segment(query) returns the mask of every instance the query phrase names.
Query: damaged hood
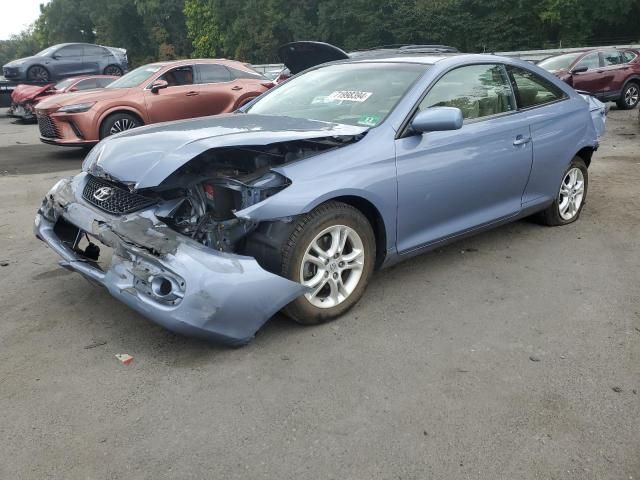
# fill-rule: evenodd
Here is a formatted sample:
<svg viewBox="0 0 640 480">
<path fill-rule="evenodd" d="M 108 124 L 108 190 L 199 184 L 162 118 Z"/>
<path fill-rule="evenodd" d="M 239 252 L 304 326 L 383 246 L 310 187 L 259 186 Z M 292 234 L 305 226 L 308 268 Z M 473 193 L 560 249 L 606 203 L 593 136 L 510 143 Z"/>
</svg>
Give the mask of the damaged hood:
<svg viewBox="0 0 640 480">
<path fill-rule="evenodd" d="M 264 145 L 288 141 L 327 137 L 354 136 L 364 133 L 369 128 L 280 116 L 242 114 L 238 113 L 153 125 L 132 130 L 107 138 L 94 147 L 83 163 L 83 170 L 93 175 L 115 180 L 132 185 L 135 189 L 139 189 L 157 186 L 175 171 L 198 155 L 210 149 L 239 146 Z"/>
<path fill-rule="evenodd" d="M 13 91 L 11 95 L 12 102 L 19 104 L 31 100 L 53 88 L 54 84 L 50 83 L 45 85 L 30 85 L 22 84 L 17 86 Z"/>
<path fill-rule="evenodd" d="M 324 42 L 306 41 L 299 41 L 286 44 L 278 48 L 278 55 L 280 59 L 290 71 L 292 75 L 294 75 L 309 68 L 328 62 L 349 59 L 349 55 L 338 47 Z"/>
</svg>

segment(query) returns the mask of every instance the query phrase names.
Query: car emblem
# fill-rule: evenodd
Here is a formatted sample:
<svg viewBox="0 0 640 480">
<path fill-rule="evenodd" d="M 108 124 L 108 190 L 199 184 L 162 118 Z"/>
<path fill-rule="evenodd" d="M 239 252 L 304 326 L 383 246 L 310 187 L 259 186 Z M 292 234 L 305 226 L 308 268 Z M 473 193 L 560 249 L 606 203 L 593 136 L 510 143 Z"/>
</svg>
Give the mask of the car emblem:
<svg viewBox="0 0 640 480">
<path fill-rule="evenodd" d="M 112 197 L 114 192 L 113 193 L 113 188 L 109 187 L 102 187 L 97 190 L 93 193 L 93 198 L 99 201 L 105 201 Z"/>
</svg>

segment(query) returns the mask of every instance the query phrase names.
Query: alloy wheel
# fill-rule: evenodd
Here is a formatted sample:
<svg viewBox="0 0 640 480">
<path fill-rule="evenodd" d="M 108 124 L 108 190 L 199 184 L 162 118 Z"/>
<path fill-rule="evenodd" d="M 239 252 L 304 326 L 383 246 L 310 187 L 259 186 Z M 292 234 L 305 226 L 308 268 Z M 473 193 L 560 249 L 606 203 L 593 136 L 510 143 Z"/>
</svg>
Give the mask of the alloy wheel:
<svg viewBox="0 0 640 480">
<path fill-rule="evenodd" d="M 122 75 L 122 71 L 119 67 L 115 66 L 112 65 L 107 67 L 104 72 L 105 75 L 120 76 Z"/>
<path fill-rule="evenodd" d="M 332 308 L 346 300 L 354 291 L 358 285 L 363 273 L 365 254 L 363 243 L 361 238 L 353 228 L 342 225 L 336 225 L 327 228 L 320 232 L 312 241 L 305 251 L 300 269 L 300 278 L 303 285 L 313 290 L 305 294 L 306 299 L 314 306 L 320 308 Z"/>
<path fill-rule="evenodd" d="M 624 101 L 629 107 L 633 107 L 637 104 L 640 99 L 640 89 L 637 85 L 633 84 L 628 87 L 625 93 Z"/>
<path fill-rule="evenodd" d="M 121 118 L 116 121 L 111 127 L 108 134 L 112 135 L 137 127 L 137 123 L 128 118 Z"/>
<path fill-rule="evenodd" d="M 567 172 L 562 182 L 558 198 L 558 206 L 560 217 L 566 221 L 573 219 L 578 213 L 583 202 L 585 185 L 583 172 L 578 168 L 574 167 Z"/>
<path fill-rule="evenodd" d="M 29 80 L 36 81 L 45 82 L 49 82 L 49 74 L 47 70 L 43 67 L 39 66 L 34 66 L 29 69 L 28 74 Z"/>
</svg>

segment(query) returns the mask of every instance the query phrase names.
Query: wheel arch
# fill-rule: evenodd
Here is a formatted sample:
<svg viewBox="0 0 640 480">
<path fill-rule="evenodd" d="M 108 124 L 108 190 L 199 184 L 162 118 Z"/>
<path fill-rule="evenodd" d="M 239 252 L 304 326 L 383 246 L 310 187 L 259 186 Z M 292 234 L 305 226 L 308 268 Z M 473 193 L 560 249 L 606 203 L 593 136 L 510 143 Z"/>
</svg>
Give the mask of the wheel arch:
<svg viewBox="0 0 640 480">
<path fill-rule="evenodd" d="M 575 155 L 583 160 L 588 168 L 589 168 L 594 151 L 595 153 L 595 148 L 590 146 L 586 146 L 588 147 L 584 147 L 578 151 Z"/>
<path fill-rule="evenodd" d="M 359 210 L 368 220 L 374 232 L 376 243 L 376 257 L 375 268 L 377 269 L 381 267 L 387 255 L 387 235 L 386 226 L 382 215 L 376 206 L 366 198 L 354 195 L 344 195 L 327 199 L 321 203 L 335 201 L 345 203 Z"/>
</svg>

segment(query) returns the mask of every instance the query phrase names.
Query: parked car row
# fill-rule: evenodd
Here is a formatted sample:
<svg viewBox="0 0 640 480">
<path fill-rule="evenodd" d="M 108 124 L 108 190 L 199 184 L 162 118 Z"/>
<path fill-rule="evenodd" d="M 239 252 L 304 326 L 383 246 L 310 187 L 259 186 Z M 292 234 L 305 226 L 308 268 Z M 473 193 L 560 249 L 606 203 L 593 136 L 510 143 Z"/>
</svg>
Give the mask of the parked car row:
<svg viewBox="0 0 640 480">
<path fill-rule="evenodd" d="M 36 109 L 43 141 L 66 145 L 90 145 L 101 140 L 88 154 L 77 176 L 57 182 L 45 197 L 35 219 L 34 233 L 63 258 L 62 266 L 85 276 L 143 315 L 173 331 L 237 345 L 247 343 L 272 315 L 281 309 L 299 324 L 317 324 L 337 318 L 359 301 L 374 271 L 472 234 L 536 213 L 545 225 L 566 225 L 579 219 L 588 191 L 589 170 L 604 124 L 601 107 L 546 70 L 522 61 L 498 56 L 461 54 L 443 48 L 373 51 L 338 59 L 326 55 L 332 48 L 288 45 L 289 71 L 305 70 L 276 86 L 244 64 L 225 60 L 193 60 L 145 65 L 129 73 L 98 92 L 60 94 L 42 101 Z M 100 263 L 104 250 L 111 252 L 109 264 Z M 148 125 L 178 119 L 182 121 Z"/>
</svg>

